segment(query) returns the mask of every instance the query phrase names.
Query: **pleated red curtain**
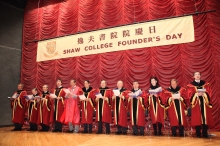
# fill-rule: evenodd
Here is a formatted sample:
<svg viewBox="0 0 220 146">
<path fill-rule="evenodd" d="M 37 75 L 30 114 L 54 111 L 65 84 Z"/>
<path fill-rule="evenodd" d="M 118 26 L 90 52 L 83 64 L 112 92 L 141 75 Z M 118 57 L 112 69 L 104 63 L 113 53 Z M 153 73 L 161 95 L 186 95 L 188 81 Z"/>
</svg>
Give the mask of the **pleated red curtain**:
<svg viewBox="0 0 220 146">
<path fill-rule="evenodd" d="M 41 89 L 44 84 L 48 84 L 50 89 L 55 88 L 56 79 L 62 79 L 64 87 L 67 87 L 70 79 L 75 78 L 79 86 L 83 86 L 83 80 L 90 80 L 92 87 L 99 87 L 100 79 L 106 79 L 110 88 L 115 88 L 117 80 L 123 80 L 126 88 L 132 89 L 132 81 L 137 80 L 143 90 L 149 89 L 149 80 L 151 76 L 158 76 L 161 87 L 168 88 L 170 79 L 175 78 L 179 79 L 179 84 L 184 87 L 193 80 L 192 76 L 194 71 L 200 71 L 204 80 L 210 82 L 213 92 L 212 96 L 213 106 L 213 114 L 216 126 L 215 128 L 220 130 L 220 110 L 219 106 L 220 102 L 220 26 L 220 4 L 219 0 L 196 0 L 196 8 L 194 0 L 39 0 L 29 0 L 24 13 L 23 36 L 21 78 L 21 82 L 25 83 L 25 89 L 29 91 L 34 87 Z M 81 32 L 136 22 L 186 14 L 195 12 L 197 8 L 198 11 L 204 11 L 213 9 L 217 10 L 216 12 L 194 16 L 195 37 L 195 41 L 191 43 L 138 49 L 100 54 L 41 62 L 36 63 L 36 55 L 37 43 L 25 43 L 30 41 L 54 37 Z"/>
</svg>

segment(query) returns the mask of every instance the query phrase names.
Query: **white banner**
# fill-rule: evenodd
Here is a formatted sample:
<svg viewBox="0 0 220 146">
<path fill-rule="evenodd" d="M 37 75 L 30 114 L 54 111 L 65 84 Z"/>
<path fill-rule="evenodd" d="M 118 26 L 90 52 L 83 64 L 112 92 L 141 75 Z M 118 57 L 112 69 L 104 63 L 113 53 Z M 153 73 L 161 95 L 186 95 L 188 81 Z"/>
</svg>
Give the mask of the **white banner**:
<svg viewBox="0 0 220 146">
<path fill-rule="evenodd" d="M 176 44 L 192 42 L 194 41 L 194 29 L 193 20 L 192 16 L 187 16 L 185 17 L 181 17 L 149 22 L 135 24 L 117 27 L 100 30 L 82 33 L 68 36 L 41 41 L 38 42 L 37 53 L 37 62 L 56 59 L 87 55 L 94 54 L 133 49 L 157 46 Z"/>
</svg>

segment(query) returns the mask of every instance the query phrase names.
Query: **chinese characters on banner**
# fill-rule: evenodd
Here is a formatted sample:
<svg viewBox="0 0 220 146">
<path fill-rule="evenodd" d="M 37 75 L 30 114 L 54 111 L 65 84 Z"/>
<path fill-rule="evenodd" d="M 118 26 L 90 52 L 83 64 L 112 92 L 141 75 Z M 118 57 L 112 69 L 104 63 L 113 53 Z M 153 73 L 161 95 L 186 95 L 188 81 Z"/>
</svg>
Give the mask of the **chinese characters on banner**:
<svg viewBox="0 0 220 146">
<path fill-rule="evenodd" d="M 193 20 L 192 16 L 185 16 L 187 17 L 182 17 L 163 20 L 141 23 L 123 26 L 106 29 L 89 32 L 78 34 L 57 38 L 47 40 L 38 42 L 37 55 L 37 62 L 49 60 L 79 56 L 109 52 L 125 50 L 148 47 L 157 46 L 176 44 L 192 42 L 194 41 L 194 29 Z"/>
</svg>

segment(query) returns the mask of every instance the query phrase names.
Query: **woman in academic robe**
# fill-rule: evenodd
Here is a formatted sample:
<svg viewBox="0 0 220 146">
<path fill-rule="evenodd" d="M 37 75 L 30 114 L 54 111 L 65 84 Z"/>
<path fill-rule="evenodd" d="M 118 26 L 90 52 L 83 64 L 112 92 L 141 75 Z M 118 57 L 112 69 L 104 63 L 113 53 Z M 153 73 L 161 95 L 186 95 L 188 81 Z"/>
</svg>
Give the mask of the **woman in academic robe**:
<svg viewBox="0 0 220 146">
<path fill-rule="evenodd" d="M 177 81 L 176 79 L 172 79 L 170 83 L 171 83 L 171 86 L 167 89 L 164 91 L 163 98 L 165 99 L 166 103 L 166 109 L 168 113 L 168 117 L 169 119 L 172 132 L 173 137 L 174 136 L 177 136 L 176 129 L 179 128 L 179 134 L 182 138 L 184 135 L 184 127 L 188 126 L 187 125 L 185 110 L 187 110 L 187 93 L 185 88 L 178 86 Z"/>
<path fill-rule="evenodd" d="M 157 91 L 158 90 L 159 92 L 148 93 L 148 98 L 146 100 L 146 104 L 148 108 L 150 115 L 150 117 L 152 121 L 154 131 L 154 135 L 158 135 L 161 136 L 162 134 L 162 125 L 164 125 L 165 113 L 164 115 L 165 111 L 164 100 L 163 100 L 161 95 L 162 93 L 162 89 L 159 91 L 159 88 L 161 88 L 159 85 L 158 79 L 155 77 L 151 77 L 150 80 L 150 89 L 148 90 L 153 90 Z"/>
<path fill-rule="evenodd" d="M 144 128 L 146 123 L 145 116 L 146 108 L 145 103 L 146 93 L 139 88 L 139 83 L 136 81 L 134 81 L 133 84 L 133 90 L 132 88 L 131 93 L 135 94 L 134 96 L 130 96 L 132 95 L 128 93 L 128 108 L 130 112 L 130 117 L 132 126 L 133 134 L 134 135 L 139 135 L 138 128 L 139 126 L 140 131 L 140 135 L 144 136 Z"/>
<path fill-rule="evenodd" d="M 22 130 L 23 123 L 24 123 L 26 107 L 27 104 L 26 103 L 25 97 L 27 94 L 27 92 L 23 90 L 24 85 L 20 83 L 19 85 L 18 83 L 18 89 L 10 99 L 11 100 L 12 116 L 12 122 L 14 123 L 15 129 L 14 127 L 13 131 L 18 131 Z"/>
<path fill-rule="evenodd" d="M 80 100 L 81 104 L 82 114 L 81 118 L 81 122 L 84 126 L 84 130 L 83 133 L 92 133 L 92 127 L 94 111 L 95 105 L 94 106 L 95 102 L 95 96 L 96 90 L 91 87 L 90 88 L 90 83 L 87 79 L 85 82 L 84 80 L 84 87 L 83 87 L 81 92 L 80 95 L 83 95 L 87 98 L 84 100 Z"/>
<path fill-rule="evenodd" d="M 38 112 L 38 102 L 37 98 L 40 99 L 40 96 L 38 92 L 37 88 L 33 88 L 32 91 L 32 100 L 31 98 L 28 102 L 28 116 L 30 128 L 29 131 L 37 131 L 38 127 L 37 128 Z"/>
<path fill-rule="evenodd" d="M 38 103 L 37 105 L 38 113 L 38 117 L 37 124 L 42 126 L 40 127 L 42 127 L 40 131 L 44 132 L 49 131 L 50 125 L 51 124 L 53 120 L 51 116 L 52 115 L 53 101 L 50 97 L 50 94 L 48 90 L 48 85 L 43 85 L 43 91 L 40 97 L 40 99 L 37 99 Z"/>
<path fill-rule="evenodd" d="M 102 123 L 105 123 L 106 130 L 106 134 L 110 134 L 110 123 L 112 123 L 113 122 L 112 117 L 112 111 L 111 113 L 112 105 L 112 99 L 113 93 L 111 89 L 110 89 L 106 86 L 107 84 L 105 80 L 102 80 L 101 82 L 101 86 L 98 90 L 97 88 L 97 93 L 100 93 L 101 95 L 102 96 L 97 96 L 95 100 L 96 102 L 96 120 L 98 123 L 98 130 L 97 134 L 101 134 L 103 131 L 102 127 Z"/>
</svg>

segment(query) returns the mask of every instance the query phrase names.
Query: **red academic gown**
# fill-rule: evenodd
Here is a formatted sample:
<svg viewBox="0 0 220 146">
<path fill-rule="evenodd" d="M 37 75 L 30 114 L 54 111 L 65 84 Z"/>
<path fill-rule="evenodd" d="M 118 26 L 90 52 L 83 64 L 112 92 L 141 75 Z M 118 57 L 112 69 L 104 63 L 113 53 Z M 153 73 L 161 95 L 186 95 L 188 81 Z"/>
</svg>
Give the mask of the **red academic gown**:
<svg viewBox="0 0 220 146">
<path fill-rule="evenodd" d="M 201 80 L 199 84 L 197 86 L 195 81 L 188 85 L 187 84 L 188 97 L 190 98 L 190 102 L 192 107 L 191 114 L 191 126 L 198 126 L 204 124 L 210 126 L 208 127 L 213 127 L 214 125 L 214 123 L 212 115 L 212 104 L 211 99 L 212 95 L 211 93 L 210 84 L 205 82 Z M 197 90 L 199 89 L 206 89 L 206 91 L 201 97 L 197 97 Z M 203 101 L 203 105 L 202 103 Z M 204 120 L 203 118 L 204 116 Z"/>
<path fill-rule="evenodd" d="M 37 124 L 43 124 L 49 126 L 50 124 L 53 120 L 52 113 L 51 114 L 53 106 L 53 101 L 50 97 L 50 96 L 49 92 L 45 92 L 47 93 L 43 93 L 41 96 L 41 98 L 46 99 L 46 101 L 44 101 L 41 99 L 38 103 L 38 117 Z"/>
<path fill-rule="evenodd" d="M 162 95 L 162 92 L 158 93 L 155 97 L 154 94 L 152 97 L 148 94 L 146 98 L 146 104 L 150 113 L 151 121 L 152 119 L 152 124 L 157 124 L 155 123 L 159 122 L 163 124 L 164 124 L 165 115 L 164 112 L 165 114 L 165 109 L 164 102 L 161 95 Z"/>
<path fill-rule="evenodd" d="M 132 126 L 135 125 L 139 126 L 144 127 L 146 122 L 145 117 L 145 112 L 146 108 L 145 103 L 146 97 L 146 93 L 142 91 L 142 93 L 139 97 L 139 99 L 135 98 L 128 99 L 128 108 L 130 111 L 130 115 Z M 136 91 L 133 89 L 130 91 L 134 93 Z M 129 95 L 127 95 L 127 98 L 129 98 Z"/>
<path fill-rule="evenodd" d="M 119 125 L 123 127 L 127 127 L 127 108 L 128 100 L 126 99 L 128 92 L 129 91 L 124 88 L 123 87 L 120 91 L 121 94 L 124 98 L 123 99 L 117 96 L 114 100 L 113 98 L 113 102 L 114 118 L 114 123 L 115 125 Z"/>
<path fill-rule="evenodd" d="M 16 95 L 19 96 L 13 100 L 11 100 L 12 116 L 12 122 L 15 123 L 23 124 L 24 122 L 26 107 L 27 104 L 26 103 L 25 97 L 23 96 L 27 95 L 27 92 L 25 91 L 21 91 L 20 94 Z M 15 94 L 17 93 L 16 91 Z"/>
<path fill-rule="evenodd" d="M 32 123 L 37 124 L 38 118 L 38 104 L 37 99 L 34 99 L 33 102 L 30 100 L 28 102 L 28 114 L 29 122 Z M 37 96 L 41 96 L 38 94 L 37 95 L 33 95 L 34 97 Z"/>
<path fill-rule="evenodd" d="M 92 124 L 93 122 L 93 117 L 95 105 L 94 106 L 95 96 L 96 91 L 95 89 L 91 89 L 93 88 L 91 87 L 90 86 L 88 90 L 85 89 L 85 86 L 80 93 L 80 95 L 84 94 L 87 99 L 88 97 L 89 101 L 81 101 L 81 105 L 82 113 L 81 120 L 82 124 Z"/>
<path fill-rule="evenodd" d="M 112 119 L 111 106 L 112 108 L 112 101 L 113 91 L 110 89 L 97 89 L 98 94 L 99 93 L 103 92 L 103 96 L 108 98 L 108 100 L 99 99 L 96 104 L 96 121 L 101 121 L 107 123 L 111 123 L 113 122 Z M 102 119 L 101 120 L 100 115 L 102 115 Z M 102 109 L 101 109 L 98 107 L 102 107 Z"/>
<path fill-rule="evenodd" d="M 61 99 L 54 99 L 55 108 L 53 108 L 54 112 L 54 120 L 60 122 L 62 122 L 62 118 L 61 118 L 63 114 L 64 110 L 65 105 L 64 107 L 65 96 L 66 94 L 64 91 L 62 86 L 61 88 L 57 88 L 54 90 L 54 94 L 58 97 L 61 97 Z"/>
<path fill-rule="evenodd" d="M 175 89 L 174 91 L 171 87 L 164 91 L 163 98 L 165 99 L 166 103 L 166 108 L 168 112 L 168 116 L 170 121 L 170 125 L 173 126 L 179 126 L 179 125 L 183 126 L 187 126 L 185 111 L 187 109 L 186 104 L 187 98 L 186 89 L 181 87 L 177 87 L 176 91 Z M 177 93 L 180 94 L 181 97 L 179 101 L 179 99 L 175 99 L 173 102 L 171 98 L 173 93 Z"/>
</svg>

